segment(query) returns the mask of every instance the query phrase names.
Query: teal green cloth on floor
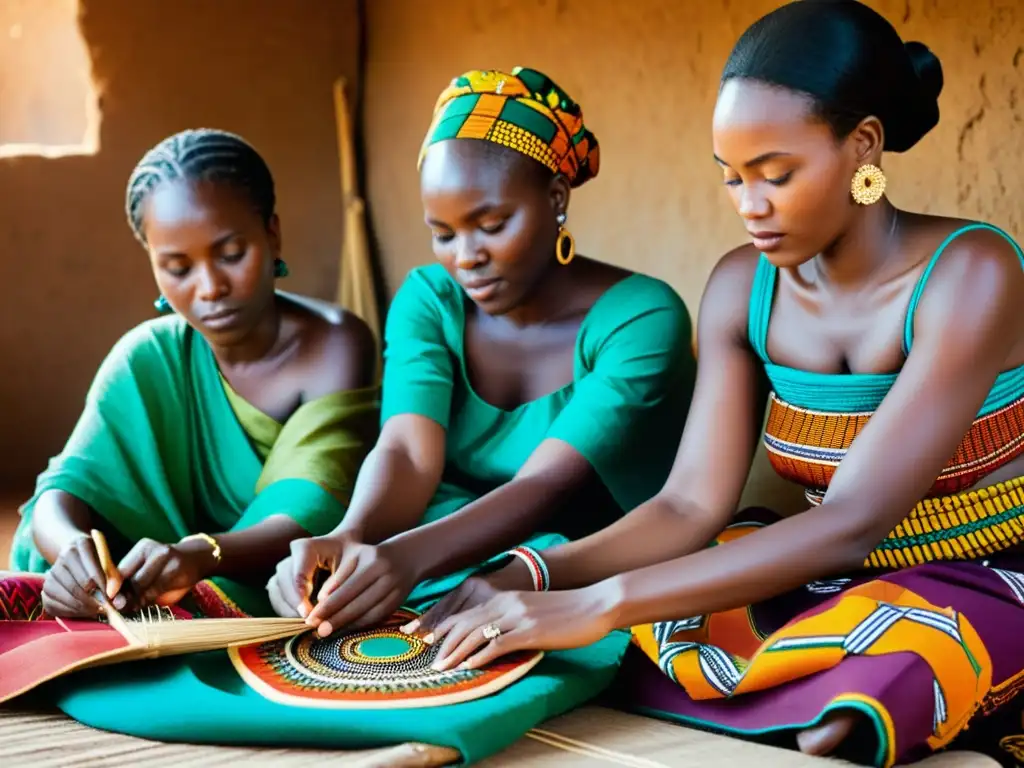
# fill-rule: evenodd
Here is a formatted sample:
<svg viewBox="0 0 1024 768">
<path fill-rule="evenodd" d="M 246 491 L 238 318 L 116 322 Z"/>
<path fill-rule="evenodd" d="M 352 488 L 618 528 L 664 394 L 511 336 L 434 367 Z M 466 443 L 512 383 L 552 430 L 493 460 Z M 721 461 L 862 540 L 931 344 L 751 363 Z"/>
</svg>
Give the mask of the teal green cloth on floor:
<svg viewBox="0 0 1024 768">
<path fill-rule="evenodd" d="M 435 709 L 369 710 L 329 710 L 288 706 L 265 699 L 241 679 L 224 651 L 132 663 L 126 667 L 90 670 L 54 682 L 47 690 L 64 713 L 91 727 L 163 741 L 363 749 L 412 741 L 457 748 L 470 764 L 505 748 L 537 724 L 581 705 L 599 695 L 610 685 L 629 642 L 629 632 L 618 631 L 585 648 L 548 654 L 528 675 L 498 693 L 477 700 Z M 265 593 L 233 587 L 227 590 L 246 612 L 268 614 Z M 551 534 L 530 539 L 541 549 L 565 542 L 564 537 Z M 422 612 L 437 599 L 433 589 L 424 588 L 419 591 L 432 597 L 409 605 Z M 454 584 L 476 569 L 468 569 L 445 580 Z"/>
<path fill-rule="evenodd" d="M 496 753 L 518 740 L 526 731 L 599 695 L 611 682 L 630 639 L 627 632 L 616 631 L 595 644 L 571 651 L 550 653 L 527 676 L 502 691 L 482 699 L 431 709 L 373 710 L 331 710 L 286 706 L 264 698 L 241 681 L 224 652 L 196 654 L 189 657 L 132 663 L 131 676 L 109 667 L 89 670 L 52 684 L 58 706 L 71 717 L 91 727 L 162 741 L 269 746 L 369 748 L 411 741 L 458 749 L 469 764 Z"/>
</svg>

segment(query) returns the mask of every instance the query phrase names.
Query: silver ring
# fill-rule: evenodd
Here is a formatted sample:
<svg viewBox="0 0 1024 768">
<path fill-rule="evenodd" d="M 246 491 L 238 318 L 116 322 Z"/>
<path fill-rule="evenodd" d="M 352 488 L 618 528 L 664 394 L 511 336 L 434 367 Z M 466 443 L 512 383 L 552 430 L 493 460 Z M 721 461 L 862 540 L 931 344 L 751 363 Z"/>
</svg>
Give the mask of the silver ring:
<svg viewBox="0 0 1024 768">
<path fill-rule="evenodd" d="M 483 635 L 485 639 L 492 640 L 498 637 L 502 634 L 502 631 L 497 623 L 491 623 L 483 626 Z"/>
</svg>

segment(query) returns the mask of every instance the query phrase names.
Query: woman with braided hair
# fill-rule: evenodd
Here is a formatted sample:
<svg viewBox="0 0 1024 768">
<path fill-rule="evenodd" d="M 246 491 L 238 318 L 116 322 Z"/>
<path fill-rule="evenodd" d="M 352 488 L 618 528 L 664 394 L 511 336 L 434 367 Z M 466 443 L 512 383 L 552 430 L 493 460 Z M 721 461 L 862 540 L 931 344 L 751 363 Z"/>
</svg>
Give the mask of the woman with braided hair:
<svg viewBox="0 0 1024 768">
<path fill-rule="evenodd" d="M 263 584 L 294 539 L 329 532 L 343 517 L 357 469 L 375 439 L 378 407 L 374 339 L 362 320 L 275 292 L 275 279 L 286 275 L 273 178 L 261 155 L 243 139 L 225 131 L 187 130 L 165 139 L 145 155 L 129 179 L 126 212 L 133 232 L 148 253 L 160 296 L 155 305 L 165 316 L 142 323 L 119 340 L 101 366 L 86 399 L 85 408 L 65 448 L 40 476 L 15 537 L 11 566 L 20 571 L 46 572 L 44 609 L 53 616 L 97 615 L 102 591 L 119 608 L 175 603 L 200 581 L 215 576 L 228 595 L 250 612 L 268 612 Z M 101 529 L 119 561 L 117 578 L 105 579 L 89 532 Z"/>
</svg>

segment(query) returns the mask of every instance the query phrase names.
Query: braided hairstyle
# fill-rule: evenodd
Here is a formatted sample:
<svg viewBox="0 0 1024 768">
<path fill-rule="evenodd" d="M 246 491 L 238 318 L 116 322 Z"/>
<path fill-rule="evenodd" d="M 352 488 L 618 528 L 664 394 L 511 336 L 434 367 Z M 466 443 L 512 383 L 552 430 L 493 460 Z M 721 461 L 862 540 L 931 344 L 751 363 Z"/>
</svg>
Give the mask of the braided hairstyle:
<svg viewBox="0 0 1024 768">
<path fill-rule="evenodd" d="M 129 224 L 136 238 L 145 246 L 146 242 L 142 224 L 144 203 L 150 193 L 163 183 L 177 180 L 222 182 L 233 185 L 246 194 L 267 225 L 275 212 L 276 201 L 274 183 L 270 170 L 258 152 L 242 138 L 229 132 L 212 129 L 190 129 L 170 136 L 148 151 L 135 168 L 129 179 L 126 195 L 126 212 Z"/>
</svg>

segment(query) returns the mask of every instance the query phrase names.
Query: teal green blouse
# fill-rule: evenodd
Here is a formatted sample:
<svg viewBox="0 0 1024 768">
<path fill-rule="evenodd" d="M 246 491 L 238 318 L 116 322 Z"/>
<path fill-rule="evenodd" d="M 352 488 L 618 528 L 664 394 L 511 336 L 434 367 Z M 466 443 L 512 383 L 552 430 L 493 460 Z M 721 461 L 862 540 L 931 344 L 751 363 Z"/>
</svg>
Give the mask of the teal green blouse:
<svg viewBox="0 0 1024 768">
<path fill-rule="evenodd" d="M 563 440 L 586 458 L 614 500 L 614 510 L 570 509 L 557 514 L 552 529 L 576 536 L 593 532 L 657 493 L 665 481 L 678 448 L 693 389 L 695 370 L 689 312 L 680 297 L 665 282 L 634 273 L 606 290 L 584 318 L 575 343 L 573 381 L 561 389 L 507 411 L 483 401 L 471 388 L 465 362 L 464 333 L 468 298 L 440 264 L 413 269 L 398 292 L 389 311 L 385 334 L 382 422 L 398 414 L 415 414 L 430 418 L 446 429 L 446 466 L 442 484 L 423 518 L 424 523 L 439 519 L 512 479 L 534 450 L 546 439 Z"/>
</svg>

